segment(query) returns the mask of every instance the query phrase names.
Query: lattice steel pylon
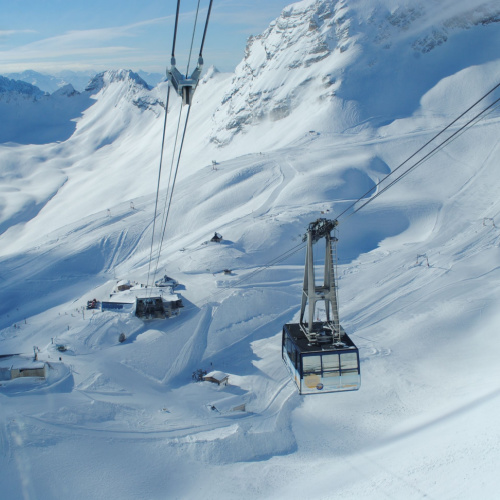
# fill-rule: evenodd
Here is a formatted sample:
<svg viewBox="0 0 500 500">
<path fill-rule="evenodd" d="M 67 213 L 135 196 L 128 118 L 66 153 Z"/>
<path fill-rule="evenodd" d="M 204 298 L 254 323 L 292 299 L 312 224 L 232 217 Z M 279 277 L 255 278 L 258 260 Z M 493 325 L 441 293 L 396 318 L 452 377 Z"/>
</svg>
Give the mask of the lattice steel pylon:
<svg viewBox="0 0 500 500">
<path fill-rule="evenodd" d="M 321 218 L 310 224 L 303 240 L 307 243 L 302 299 L 299 325 L 311 343 L 323 342 L 334 342 L 341 339 L 341 334 L 338 310 L 337 291 L 335 272 L 337 238 L 331 235 L 332 230 L 338 225 L 338 221 Z M 313 253 L 313 244 L 325 237 L 326 243 L 324 269 L 324 278 L 323 285 L 316 286 Z M 319 300 L 325 302 L 326 322 L 314 322 L 316 304 Z M 304 320 L 306 305 L 308 305 L 307 324 Z"/>
</svg>

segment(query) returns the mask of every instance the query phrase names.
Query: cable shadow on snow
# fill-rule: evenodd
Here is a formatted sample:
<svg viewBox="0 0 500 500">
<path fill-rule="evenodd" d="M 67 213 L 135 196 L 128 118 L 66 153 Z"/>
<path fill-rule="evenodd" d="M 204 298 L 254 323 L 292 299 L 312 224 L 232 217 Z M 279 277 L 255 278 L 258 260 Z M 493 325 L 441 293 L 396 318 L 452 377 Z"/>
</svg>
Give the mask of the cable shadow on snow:
<svg viewBox="0 0 500 500">
<path fill-rule="evenodd" d="M 372 445 L 372 448 L 378 448 L 393 444 L 404 439 L 417 435 L 424 431 L 445 423 L 455 418 L 466 414 L 492 401 L 500 396 L 500 388 L 499 388 L 475 399 L 454 410 L 448 412 L 428 422 L 418 425 L 413 428 L 388 437 L 377 442 Z"/>
</svg>

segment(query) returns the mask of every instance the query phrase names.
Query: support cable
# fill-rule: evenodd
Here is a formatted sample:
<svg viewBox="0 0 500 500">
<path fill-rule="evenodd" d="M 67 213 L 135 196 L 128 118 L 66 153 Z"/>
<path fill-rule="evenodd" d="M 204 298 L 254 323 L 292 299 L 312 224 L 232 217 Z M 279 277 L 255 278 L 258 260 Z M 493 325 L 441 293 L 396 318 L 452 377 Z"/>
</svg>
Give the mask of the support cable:
<svg viewBox="0 0 500 500">
<path fill-rule="evenodd" d="M 401 168 L 432 142 L 452 126 L 459 120 L 488 96 L 498 88 L 500 87 L 500 83 L 497 84 L 473 104 L 466 110 L 462 113 L 443 129 L 439 133 L 435 135 L 428 141 L 387 175 L 379 181 L 376 185 L 371 188 L 358 199 L 337 216 L 336 219 L 338 219 L 342 216 L 352 208 L 360 201 L 374 191 L 379 185 Z"/>
<path fill-rule="evenodd" d="M 433 149 L 387 185 L 371 197 L 355 210 L 346 217 L 349 218 L 374 200 L 388 189 L 398 182 L 409 173 L 426 161 L 444 147 L 449 142 L 453 140 L 466 129 L 473 125 L 483 117 L 480 116 L 492 108 L 498 103 L 500 102 L 500 97 L 491 104 L 476 115 L 470 120 L 462 126 L 450 136 Z M 364 196 L 357 201 L 341 213 L 342 216 L 349 208 L 351 208 L 363 198 Z M 388 178 L 386 175 L 383 180 L 378 183 L 374 187 L 378 187 L 382 181 Z"/>
<path fill-rule="evenodd" d="M 189 73 L 189 67 L 191 59 L 194 40 L 198 16 L 200 3 L 201 0 L 198 0 L 194 24 L 194 27 L 192 35 L 187 65 L 186 74 L 187 76 Z"/>
<path fill-rule="evenodd" d="M 158 249 L 155 268 L 151 284 L 151 289 L 154 284 L 158 268 L 169 215 L 179 166 L 188 123 L 191 107 L 191 103 L 189 103 L 181 141 L 174 174 L 171 186 L 170 184 L 177 146 L 182 110 L 182 105 L 181 105 L 175 138 L 165 201 L 162 223 L 162 234 Z M 150 276 L 151 272 L 151 264 L 153 260 L 153 251 L 155 230 L 161 175 L 161 165 L 163 156 L 166 128 L 166 119 L 168 107 L 168 97 L 165 111 L 165 120 L 163 132 L 161 155 L 154 215 L 153 226 L 153 230 L 148 271 L 147 287 L 149 287 Z M 175 61 L 175 52 L 180 6 L 180 0 L 177 3 L 171 56 L 173 61 Z M 202 53 L 210 16 L 213 0 L 210 1 L 200 49 L 200 58 L 202 57 Z M 190 62 L 196 29 L 200 3 L 200 0 L 198 2 L 194 24 L 188 61 L 188 71 Z M 168 90 L 168 96 L 170 92 L 170 84 Z"/>
<path fill-rule="evenodd" d="M 174 145 L 172 155 L 170 166 L 169 175 L 167 186 L 167 191 L 165 197 L 165 201 L 163 207 L 163 215 L 160 228 L 164 227 L 166 216 L 166 208 L 169 197 L 169 194 L 171 190 L 171 183 L 172 173 L 174 169 L 175 153 L 177 146 L 179 132 L 182 113 L 182 107 L 181 105 L 177 123 L 177 127 L 174 141 Z M 151 287 L 155 286 L 154 285 L 156 274 L 157 268 L 157 264 L 153 274 L 153 278 L 151 283 Z M 157 263 L 159 259 L 160 247 L 162 245 L 158 245 L 158 249 L 156 259 Z M 153 260 L 152 253 L 151 251 L 150 262 L 150 267 Z M 147 287 L 149 287 L 149 273 L 148 278 Z"/>
<path fill-rule="evenodd" d="M 156 194 L 155 207 L 153 219 L 153 226 L 151 242 L 150 256 L 148 266 L 148 274 L 146 286 L 148 287 L 150 278 L 151 269 L 151 265 L 153 258 L 154 241 L 156 221 L 158 210 L 158 204 L 162 169 L 163 155 L 165 144 L 166 129 L 168 112 L 170 91 L 171 85 L 168 84 L 167 96 L 165 108 L 163 129 L 159 168 Z M 178 0 L 177 3 L 172 46 L 172 58 L 175 58 L 175 49 L 177 33 L 180 5 L 180 0 Z"/>
<path fill-rule="evenodd" d="M 189 105 L 185 122 L 182 136 L 176 165 L 173 179 L 169 197 L 167 209 L 165 213 L 165 217 L 164 222 L 161 240 L 159 246 L 158 254 L 154 273 L 153 278 L 153 284 L 157 273 L 158 267 L 167 225 L 174 192 L 175 185 L 178 172 L 184 142 L 190 113 L 191 105 Z"/>
<path fill-rule="evenodd" d="M 176 37 L 177 35 L 178 22 L 180 7 L 180 0 L 178 0 L 177 3 L 176 13 L 174 29 L 173 41 L 172 46 L 172 50 L 171 57 L 174 58 L 175 56 Z"/>
<path fill-rule="evenodd" d="M 162 168 L 164 147 L 165 145 L 165 140 L 167 120 L 169 103 L 170 89 L 170 85 L 168 85 L 166 103 L 165 108 L 163 129 L 160 159 L 158 174 L 157 188 L 156 193 L 155 207 L 153 219 L 153 225 L 151 242 L 150 257 L 148 267 L 148 271 L 147 286 L 149 285 L 149 281 L 151 268 L 152 256 L 153 251 L 156 221 L 158 208 L 158 204 L 160 188 L 160 184 Z"/>
<path fill-rule="evenodd" d="M 204 44 L 208 26 L 210 16 L 212 7 L 213 0 L 210 0 L 207 16 L 204 30 L 203 34 L 200 48 L 199 57 L 202 57 L 203 47 L 204 49 Z"/>
</svg>

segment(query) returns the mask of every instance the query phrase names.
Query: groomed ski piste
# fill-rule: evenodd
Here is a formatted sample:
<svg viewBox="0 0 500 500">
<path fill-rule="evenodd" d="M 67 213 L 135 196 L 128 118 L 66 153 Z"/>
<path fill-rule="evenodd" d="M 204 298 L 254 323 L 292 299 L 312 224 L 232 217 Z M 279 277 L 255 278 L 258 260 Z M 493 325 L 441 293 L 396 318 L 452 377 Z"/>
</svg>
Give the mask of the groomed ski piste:
<svg viewBox="0 0 500 500">
<path fill-rule="evenodd" d="M 89 299 L 107 300 L 120 279 L 147 282 L 163 113 L 158 101 L 166 94 L 166 83 L 148 91 L 125 71 L 104 73 L 101 84 L 86 96 L 94 103 L 78 117 L 72 137 L 45 144 L 7 143 L 0 144 L 1 193 L 0 278 L 0 354 L 21 353 L 49 363 L 47 378 L 0 381 L 0 481 L 3 498 L 209 499 L 496 498 L 498 487 L 500 388 L 500 266 L 500 115 L 497 107 L 356 214 L 339 217 L 339 299 L 341 323 L 360 350 L 362 388 L 355 392 L 300 397 L 281 359 L 281 325 L 299 319 L 305 249 L 274 266 L 264 266 L 300 243 L 308 223 L 320 217 L 335 218 L 500 81 L 500 60 L 487 48 L 479 56 L 474 47 L 499 42 L 499 23 L 476 24 L 454 35 L 449 25 L 448 40 L 417 58 L 406 53 L 408 27 L 383 38 L 392 48 L 362 42 L 351 22 L 349 36 L 340 28 L 346 19 L 362 19 L 364 2 L 306 1 L 290 6 L 262 36 L 250 41 L 245 58 L 233 76 L 209 70 L 197 90 L 156 279 L 166 274 L 176 279 L 184 308 L 172 319 L 143 321 L 129 313 L 85 309 Z M 365 61 L 399 72 L 393 56 L 399 53 L 405 66 L 414 66 L 398 96 L 380 80 L 376 95 L 343 85 L 368 70 Z M 320 37 L 332 19 L 342 48 L 303 67 L 307 82 L 301 86 L 291 59 L 319 54 L 309 47 L 312 15 Z M 191 379 L 197 369 L 229 374 L 227 387 Z M 412 14 L 410 31 L 423 36 L 426 19 Z M 426 68 L 422 89 L 410 79 Z M 377 19 L 384 20 L 388 2 L 379 2 Z M 324 72 L 329 74 L 336 90 L 324 86 Z M 447 132 L 449 136 L 467 121 L 467 115 Z M 215 231 L 224 237 L 220 243 L 209 242 Z M 174 118 L 165 142 L 173 141 Z M 172 117 L 179 113 L 179 99 L 173 104 Z M 482 106 L 500 97 L 498 89 Z"/>
</svg>

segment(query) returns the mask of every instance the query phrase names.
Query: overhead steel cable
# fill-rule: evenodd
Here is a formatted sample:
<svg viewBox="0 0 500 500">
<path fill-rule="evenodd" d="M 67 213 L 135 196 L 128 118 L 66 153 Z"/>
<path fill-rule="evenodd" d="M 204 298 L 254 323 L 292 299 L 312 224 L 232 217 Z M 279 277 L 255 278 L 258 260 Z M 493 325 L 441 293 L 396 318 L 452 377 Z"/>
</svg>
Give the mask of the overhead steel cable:
<svg viewBox="0 0 500 500">
<path fill-rule="evenodd" d="M 164 240 L 177 177 L 180 162 L 189 119 L 192 103 L 189 101 L 181 140 L 176 162 L 175 171 L 173 168 L 175 161 L 182 111 L 182 106 L 181 104 L 174 143 L 166 196 L 165 200 L 162 224 L 163 229 L 162 234 L 158 248 L 155 267 L 151 284 L 151 288 L 154 285 Z M 210 1 L 202 39 L 200 47 L 200 59 L 199 64 L 202 64 L 202 53 L 210 16 L 213 0 Z M 180 7 L 180 0 L 178 0 L 177 4 L 172 51 L 172 61 L 175 61 L 175 49 L 179 15 Z M 198 2 L 192 36 L 187 67 L 189 71 L 189 66 L 196 29 L 200 3 L 200 0 Z M 153 233 L 148 274 L 148 279 L 147 286 L 149 286 L 149 281 L 151 262 L 153 259 L 152 254 L 154 234 Z M 159 172 L 158 188 L 159 190 L 161 172 Z M 156 202 L 155 209 L 155 221 L 157 211 Z M 163 133 L 165 137 L 165 128 Z M 199 65 L 200 70 L 201 72 L 201 65 Z M 174 173 L 172 180 L 172 172 Z"/>
<path fill-rule="evenodd" d="M 168 196 L 168 204 L 166 209 L 162 234 L 159 246 L 157 259 L 155 269 L 153 276 L 153 280 L 152 285 L 154 284 L 159 265 L 159 261 L 161 253 L 167 225 L 169 215 L 173 197 L 176 180 L 179 168 L 180 161 L 184 142 L 187 129 L 191 107 L 191 105 L 189 105 L 182 135 L 178 156 L 171 188 Z"/>
<path fill-rule="evenodd" d="M 175 151 L 176 151 L 182 113 L 182 105 L 179 111 L 179 116 L 177 122 L 177 127 L 174 142 L 174 144 L 171 161 L 170 165 L 169 176 L 167 184 L 167 191 L 165 197 L 165 201 L 163 207 L 163 215 L 160 228 L 164 228 L 165 224 L 167 211 L 166 209 L 169 197 L 171 190 L 171 183 L 173 168 L 175 161 Z M 156 265 L 153 274 L 153 278 L 151 284 L 151 288 L 154 284 L 157 272 L 159 257 L 160 257 L 162 242 L 163 242 L 164 230 L 163 230 L 160 244 L 158 246 L 158 250 L 156 254 Z M 151 251 L 150 260 L 150 267 L 153 260 L 152 253 Z M 149 287 L 149 272 L 147 286 Z"/>
<path fill-rule="evenodd" d="M 177 1 L 176 13 L 173 38 L 172 49 L 171 57 L 174 58 L 175 56 L 176 39 L 177 35 L 178 21 L 179 17 L 180 5 L 180 0 Z"/>
<path fill-rule="evenodd" d="M 199 57 L 202 57 L 202 54 L 204 46 L 207 30 L 211 12 L 213 1 L 214 0 L 210 0 L 205 26 L 203 34 L 200 48 Z"/>
<path fill-rule="evenodd" d="M 167 119 L 168 115 L 170 90 L 171 86 L 172 85 L 168 84 L 167 91 L 167 95 L 165 107 L 163 128 L 159 167 L 158 172 L 158 177 L 156 194 L 155 207 L 153 218 L 153 224 L 151 242 L 150 256 L 148 266 L 148 273 L 146 286 L 149 287 L 149 283 L 151 270 L 151 266 L 153 259 L 154 238 L 155 236 L 156 221 L 158 213 L 158 206 L 163 160 L 165 143 Z M 177 32 L 180 7 L 180 0 L 178 0 L 177 4 L 172 45 L 172 50 L 171 55 L 173 59 L 175 56 L 175 51 Z"/>
<path fill-rule="evenodd" d="M 189 53 L 187 65 L 186 74 L 187 76 L 189 73 L 189 67 L 191 59 L 192 53 L 192 48 L 193 48 L 197 22 L 199 10 L 200 2 L 202 0 L 198 0 L 195 18 L 193 31 L 191 41 Z"/>
<path fill-rule="evenodd" d="M 337 220 L 357 204 L 360 201 L 371 193 L 382 183 L 412 159 L 426 147 L 441 135 L 481 102 L 498 88 L 500 87 L 500 82 L 479 99 L 444 128 L 440 132 L 435 135 L 416 151 L 382 179 L 365 193 L 357 200 L 349 206 L 336 217 Z"/>
<path fill-rule="evenodd" d="M 157 189 L 156 194 L 155 207 L 153 219 L 153 225 L 151 243 L 150 256 L 148 266 L 147 288 L 149 285 L 150 275 L 151 269 L 151 265 L 153 258 L 154 239 L 159 197 L 161 178 L 164 148 L 165 144 L 166 129 L 169 103 L 170 90 L 171 86 L 168 84 L 167 91 L 167 96 L 165 108 L 163 129 L 159 168 L 158 173 Z M 177 4 L 174 27 L 171 57 L 175 58 L 175 51 L 177 32 L 180 7 L 180 0 L 178 0 Z"/>
<path fill-rule="evenodd" d="M 160 159 L 158 173 L 158 177 L 156 194 L 155 207 L 153 219 L 153 223 L 151 243 L 150 256 L 148 267 L 147 287 L 149 284 L 152 258 L 154 243 L 155 230 L 158 207 L 159 196 L 163 157 L 165 142 L 166 129 L 168 112 L 169 101 L 170 91 L 170 85 L 168 85 L 166 103 L 165 107 L 163 129 Z"/>
<path fill-rule="evenodd" d="M 482 115 L 492 108 L 494 108 L 500 101 L 500 97 L 491 104 L 485 108 L 462 126 L 456 131 L 407 169 L 396 178 L 357 208 L 346 217 L 349 218 L 374 200 L 388 189 L 391 187 L 413 170 L 419 166 L 444 147 L 448 143 L 452 141 L 470 126 L 473 125 L 482 118 Z M 349 207 L 350 208 L 361 200 L 363 197 Z M 381 182 L 377 183 L 376 188 L 380 185 Z M 341 215 L 347 211 L 344 210 Z M 388 177 L 387 175 L 384 180 Z"/>
</svg>

